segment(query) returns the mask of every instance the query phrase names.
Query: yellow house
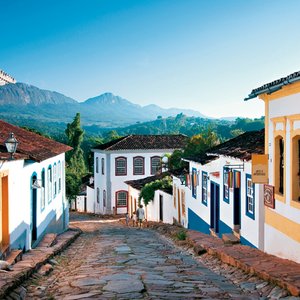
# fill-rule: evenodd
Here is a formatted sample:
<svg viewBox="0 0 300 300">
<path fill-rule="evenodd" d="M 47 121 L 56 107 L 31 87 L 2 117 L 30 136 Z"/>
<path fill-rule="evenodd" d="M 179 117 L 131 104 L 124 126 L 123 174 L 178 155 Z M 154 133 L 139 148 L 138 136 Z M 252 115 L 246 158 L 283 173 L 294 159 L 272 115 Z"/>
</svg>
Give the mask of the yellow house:
<svg viewBox="0 0 300 300">
<path fill-rule="evenodd" d="M 285 258 L 293 260 L 300 263 L 300 71 L 288 76 L 269 83 L 253 90 L 245 100 L 247 100 L 258 97 L 264 101 L 265 105 L 265 154 L 268 154 L 268 159 L 269 177 L 268 182 L 269 186 L 265 186 L 265 229 L 265 251 L 272 254 Z"/>
</svg>

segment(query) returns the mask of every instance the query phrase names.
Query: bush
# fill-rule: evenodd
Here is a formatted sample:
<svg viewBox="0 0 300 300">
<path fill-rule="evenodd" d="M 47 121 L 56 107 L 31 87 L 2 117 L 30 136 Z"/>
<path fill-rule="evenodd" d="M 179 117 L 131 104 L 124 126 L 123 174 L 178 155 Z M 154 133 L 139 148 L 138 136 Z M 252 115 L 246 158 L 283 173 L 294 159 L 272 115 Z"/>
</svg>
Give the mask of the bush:
<svg viewBox="0 0 300 300">
<path fill-rule="evenodd" d="M 177 239 L 180 240 L 186 240 L 187 236 L 186 231 L 184 230 L 180 230 L 176 235 Z"/>
</svg>

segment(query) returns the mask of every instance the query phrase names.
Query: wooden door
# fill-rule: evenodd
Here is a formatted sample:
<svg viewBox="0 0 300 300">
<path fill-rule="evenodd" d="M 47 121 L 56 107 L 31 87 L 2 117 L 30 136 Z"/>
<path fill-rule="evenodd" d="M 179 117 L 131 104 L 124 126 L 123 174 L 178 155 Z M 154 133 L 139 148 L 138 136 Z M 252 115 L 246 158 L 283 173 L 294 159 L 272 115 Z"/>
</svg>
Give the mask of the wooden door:
<svg viewBox="0 0 300 300">
<path fill-rule="evenodd" d="M 8 176 L 3 176 L 0 181 L 1 189 L 0 211 L 0 219 L 1 217 L 0 226 L 1 226 L 0 233 L 0 243 L 2 248 L 4 248 L 8 246 L 10 241 L 9 232 L 9 214 L 8 193 Z"/>
</svg>

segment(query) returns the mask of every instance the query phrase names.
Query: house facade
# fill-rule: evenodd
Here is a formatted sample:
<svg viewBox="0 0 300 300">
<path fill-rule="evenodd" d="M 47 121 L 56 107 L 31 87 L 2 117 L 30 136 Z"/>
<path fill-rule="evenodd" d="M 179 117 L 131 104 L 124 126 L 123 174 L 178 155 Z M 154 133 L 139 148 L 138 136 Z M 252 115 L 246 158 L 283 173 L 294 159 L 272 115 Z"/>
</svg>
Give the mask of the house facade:
<svg viewBox="0 0 300 300">
<path fill-rule="evenodd" d="M 265 152 L 268 156 L 268 173 L 269 175 L 268 186 L 265 190 L 265 251 L 274 255 L 300 262 L 300 152 L 300 72 L 296 72 L 288 76 L 269 83 L 251 91 L 247 100 L 258 97 L 264 101 L 265 105 Z"/>
<path fill-rule="evenodd" d="M 262 196 L 262 187 L 252 182 L 252 175 L 251 155 L 255 153 L 260 154 L 264 151 L 264 131 L 256 131 L 254 132 L 248 132 L 215 147 L 209 150 L 209 153 L 193 159 L 189 159 L 189 174 L 187 174 L 184 182 L 185 188 L 185 204 L 187 212 L 187 219 L 184 227 L 196 230 L 222 238 L 224 234 L 233 234 L 244 244 L 264 250 L 264 220 L 263 205 L 261 200 Z"/>
<path fill-rule="evenodd" d="M 0 198 L 1 213 L 0 216 L 0 242 L 1 248 L 0 257 L 11 249 L 18 249 L 27 250 L 34 247 L 47 232 L 60 233 L 68 228 L 68 203 L 65 196 L 65 152 L 70 150 L 70 147 L 46 138 L 0 120 L 0 139 L 2 146 L 12 132 L 19 143 L 16 152 L 11 159 L 4 146 L 0 147 L 0 185 L 1 189 Z"/>
<path fill-rule="evenodd" d="M 95 213 L 108 214 L 114 213 L 121 214 L 128 212 L 128 187 L 124 181 L 141 179 L 162 172 L 168 167 L 163 163 L 162 158 L 177 149 L 182 149 L 185 145 L 188 138 L 183 135 L 129 135 L 99 146 L 93 149 L 94 155 L 94 171 L 95 203 Z"/>
</svg>

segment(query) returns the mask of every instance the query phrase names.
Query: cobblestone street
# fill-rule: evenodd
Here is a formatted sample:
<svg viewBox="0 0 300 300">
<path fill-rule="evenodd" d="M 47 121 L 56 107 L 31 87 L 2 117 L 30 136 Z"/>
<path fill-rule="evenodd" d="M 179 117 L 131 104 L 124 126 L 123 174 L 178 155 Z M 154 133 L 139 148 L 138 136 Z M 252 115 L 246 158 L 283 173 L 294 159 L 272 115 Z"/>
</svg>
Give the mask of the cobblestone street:
<svg viewBox="0 0 300 300">
<path fill-rule="evenodd" d="M 94 217 L 88 217 L 81 215 L 79 221 L 73 222 L 73 226 L 79 227 L 84 231 L 70 247 L 52 260 L 53 271 L 46 275 L 37 273 L 6 299 L 15 299 L 12 295 L 26 293 L 26 299 L 149 299 L 260 299 L 257 291 L 253 293 L 253 288 L 249 289 L 251 281 L 248 285 L 248 290 L 243 290 L 225 277 L 212 271 L 191 255 L 177 247 L 153 230 L 126 227 L 116 220 L 100 220 Z"/>
</svg>

